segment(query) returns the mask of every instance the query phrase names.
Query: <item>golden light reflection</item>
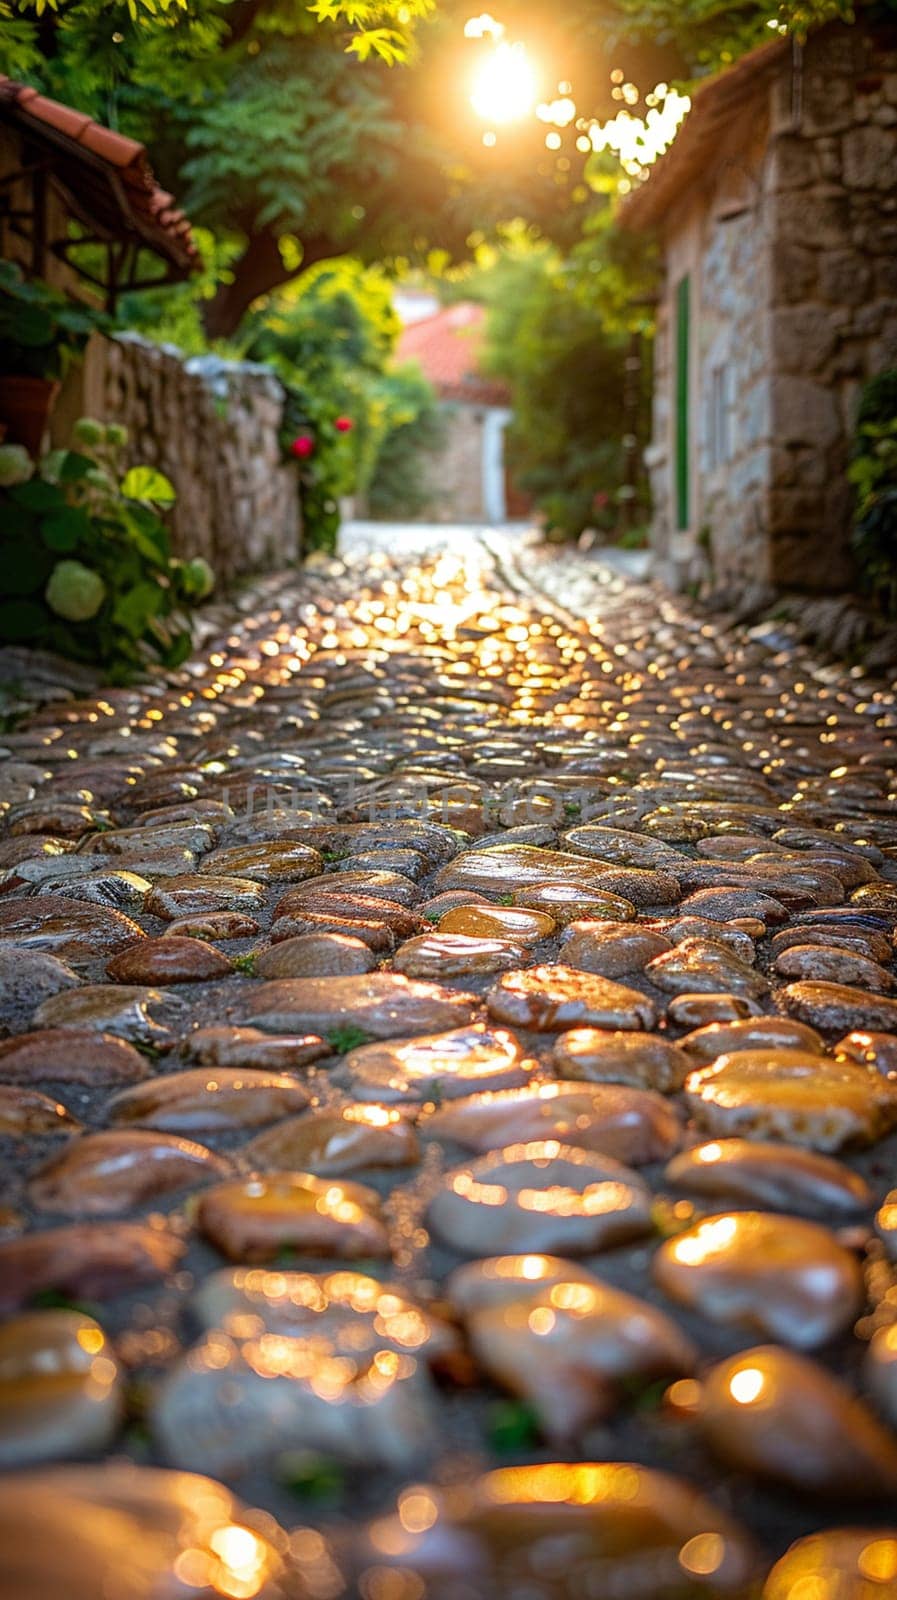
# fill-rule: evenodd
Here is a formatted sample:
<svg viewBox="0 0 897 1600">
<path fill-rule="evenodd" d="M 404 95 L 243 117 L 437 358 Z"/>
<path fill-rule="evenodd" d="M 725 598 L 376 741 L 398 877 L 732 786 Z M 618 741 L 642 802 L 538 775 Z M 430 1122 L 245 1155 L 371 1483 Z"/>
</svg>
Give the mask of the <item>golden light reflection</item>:
<svg viewBox="0 0 897 1600">
<path fill-rule="evenodd" d="M 766 1385 L 766 1377 L 759 1368 L 745 1368 L 735 1373 L 729 1383 L 730 1393 L 737 1403 L 744 1405 L 752 1404 L 762 1393 Z"/>
<path fill-rule="evenodd" d="M 735 1237 L 738 1229 L 737 1217 L 725 1216 L 701 1224 L 671 1244 L 671 1253 L 675 1259 L 687 1265 L 699 1265 L 717 1252 L 725 1250 Z"/>
</svg>

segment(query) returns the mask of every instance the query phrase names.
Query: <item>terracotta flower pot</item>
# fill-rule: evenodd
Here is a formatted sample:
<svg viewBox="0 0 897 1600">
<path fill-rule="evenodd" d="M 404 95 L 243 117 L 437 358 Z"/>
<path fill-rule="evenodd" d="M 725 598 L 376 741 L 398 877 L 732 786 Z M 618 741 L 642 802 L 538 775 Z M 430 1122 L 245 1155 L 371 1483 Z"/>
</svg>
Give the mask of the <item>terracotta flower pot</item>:
<svg viewBox="0 0 897 1600">
<path fill-rule="evenodd" d="M 23 375 L 0 375 L 0 424 L 4 428 L 6 441 L 23 445 L 34 459 L 38 458 L 50 415 L 60 388 L 58 381 Z"/>
</svg>

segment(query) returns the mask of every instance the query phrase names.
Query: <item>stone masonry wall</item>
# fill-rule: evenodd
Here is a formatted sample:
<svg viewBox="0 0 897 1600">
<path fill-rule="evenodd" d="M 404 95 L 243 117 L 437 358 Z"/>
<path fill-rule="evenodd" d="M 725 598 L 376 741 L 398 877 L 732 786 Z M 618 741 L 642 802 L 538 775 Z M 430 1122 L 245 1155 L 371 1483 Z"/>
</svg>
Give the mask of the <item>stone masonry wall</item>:
<svg viewBox="0 0 897 1600">
<path fill-rule="evenodd" d="M 483 445 L 484 409 L 468 403 L 449 403 L 443 406 L 446 422 L 444 442 L 439 450 L 429 455 L 426 460 L 426 482 L 428 493 L 426 516 L 436 522 L 472 522 L 483 518 Z"/>
<path fill-rule="evenodd" d="M 770 573 L 777 585 L 834 590 L 849 581 L 850 492 L 845 477 L 860 390 L 865 381 L 897 363 L 897 27 L 872 33 L 858 27 L 828 30 L 810 38 L 804 55 L 802 81 L 795 87 L 788 72 L 772 87 L 770 177 L 776 240 L 771 292 L 772 404 L 774 450 L 769 508 Z"/>
<path fill-rule="evenodd" d="M 865 381 L 897 362 L 897 29 L 832 26 L 812 36 L 795 64 L 787 53 L 769 86 L 732 118 L 708 165 L 668 215 L 665 233 L 666 281 L 658 316 L 653 442 L 647 456 L 654 497 L 653 539 L 661 572 L 680 581 L 706 576 L 722 586 L 764 585 L 831 592 L 850 586 L 849 535 L 852 500 L 846 476 L 860 390 Z M 692 276 L 691 389 L 691 517 L 688 532 L 677 533 L 673 500 L 675 287 L 686 271 Z M 714 373 L 723 373 L 729 399 L 727 455 L 714 461 L 711 445 Z"/>
<path fill-rule="evenodd" d="M 699 544 L 709 557 L 714 574 L 720 570 L 766 580 L 768 556 L 766 534 L 772 449 L 771 436 L 770 333 L 768 309 L 769 246 L 768 204 L 752 166 L 738 168 L 738 183 L 749 193 L 751 203 L 733 215 L 717 215 L 707 226 L 700 276 L 700 312 L 693 339 L 699 391 L 693 411 L 697 465 L 701 488 L 697 507 Z M 714 407 L 728 415 L 715 420 L 729 435 L 725 453 L 713 452 Z"/>
<path fill-rule="evenodd" d="M 93 341 L 83 371 L 77 402 L 65 395 L 62 416 L 74 412 L 124 424 L 128 430 L 127 465 L 144 463 L 159 467 L 174 483 L 179 497 L 170 518 L 175 551 L 181 556 L 206 556 L 222 584 L 246 572 L 280 569 L 296 559 L 300 550 L 300 511 L 295 470 L 281 461 L 278 439 L 284 392 L 277 378 L 264 366 L 225 361 L 215 356 L 186 359 L 172 347 L 157 346 L 134 334 Z"/>
</svg>

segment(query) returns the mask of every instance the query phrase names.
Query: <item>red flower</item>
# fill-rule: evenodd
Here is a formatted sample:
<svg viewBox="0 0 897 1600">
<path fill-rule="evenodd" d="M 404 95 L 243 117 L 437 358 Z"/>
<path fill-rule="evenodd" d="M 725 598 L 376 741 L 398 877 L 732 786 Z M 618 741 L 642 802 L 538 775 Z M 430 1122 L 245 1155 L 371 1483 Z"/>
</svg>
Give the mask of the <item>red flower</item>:
<svg viewBox="0 0 897 1600">
<path fill-rule="evenodd" d="M 343 433 L 347 433 L 353 429 L 353 420 L 344 414 L 335 419 L 334 425 L 337 431 Z"/>
<path fill-rule="evenodd" d="M 610 498 L 606 491 L 600 490 L 595 493 L 593 500 L 593 507 L 597 510 L 603 510 L 608 506 Z"/>
<path fill-rule="evenodd" d="M 296 457 L 302 459 L 310 457 L 313 453 L 315 448 L 315 443 L 313 438 L 310 434 L 304 433 L 297 436 L 292 442 L 290 446 L 291 453 Z"/>
</svg>

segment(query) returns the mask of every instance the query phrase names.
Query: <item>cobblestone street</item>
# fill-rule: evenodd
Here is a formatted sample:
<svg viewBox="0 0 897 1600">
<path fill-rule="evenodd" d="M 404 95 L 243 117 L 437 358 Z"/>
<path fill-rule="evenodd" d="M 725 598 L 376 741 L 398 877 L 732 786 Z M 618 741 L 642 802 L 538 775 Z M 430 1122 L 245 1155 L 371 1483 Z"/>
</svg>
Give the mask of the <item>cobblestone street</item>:
<svg viewBox="0 0 897 1600">
<path fill-rule="evenodd" d="M 897 698 L 888 683 L 814 657 L 775 623 L 730 630 L 638 578 L 638 558 L 620 554 L 615 568 L 499 530 L 356 528 L 339 563 L 322 558 L 249 589 L 182 670 L 144 686 L 87 691 L 20 686 L 42 703 L 0 737 L 0 1132 L 12 1177 L 0 1215 L 0 1465 L 24 1470 L 5 1492 L 0 1529 L 12 1541 L 15 1600 L 116 1600 L 115 1562 L 145 1561 L 148 1596 L 294 1600 L 680 1600 L 692 1596 L 867 1600 L 897 1594 Z M 806 1587 L 840 1560 L 863 1587 Z M 206 1475 L 206 1488 L 159 1467 Z"/>
</svg>

